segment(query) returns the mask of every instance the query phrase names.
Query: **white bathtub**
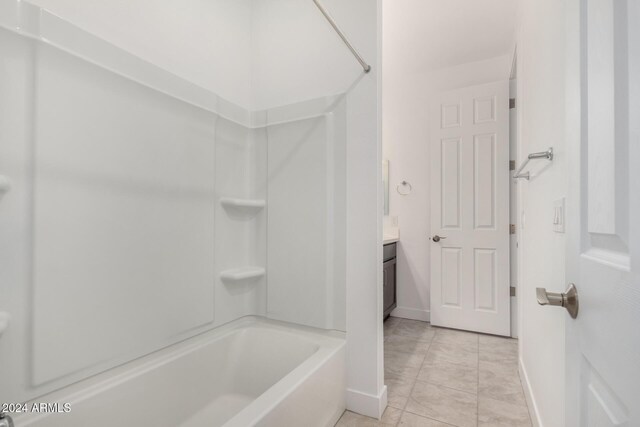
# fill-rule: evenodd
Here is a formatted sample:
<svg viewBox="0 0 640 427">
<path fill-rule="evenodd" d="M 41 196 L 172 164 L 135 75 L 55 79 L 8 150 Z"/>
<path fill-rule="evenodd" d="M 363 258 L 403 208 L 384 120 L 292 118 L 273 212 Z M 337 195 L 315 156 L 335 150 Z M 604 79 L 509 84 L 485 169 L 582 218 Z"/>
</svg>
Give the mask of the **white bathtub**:
<svg viewBox="0 0 640 427">
<path fill-rule="evenodd" d="M 49 414 L 13 414 L 16 426 L 78 427 L 123 426 L 185 427 L 308 426 L 333 426 L 345 409 L 345 341 L 343 333 L 323 331 L 249 316 L 237 321 L 37 399 L 28 405 L 38 402 L 70 404 L 70 412 Z"/>
</svg>

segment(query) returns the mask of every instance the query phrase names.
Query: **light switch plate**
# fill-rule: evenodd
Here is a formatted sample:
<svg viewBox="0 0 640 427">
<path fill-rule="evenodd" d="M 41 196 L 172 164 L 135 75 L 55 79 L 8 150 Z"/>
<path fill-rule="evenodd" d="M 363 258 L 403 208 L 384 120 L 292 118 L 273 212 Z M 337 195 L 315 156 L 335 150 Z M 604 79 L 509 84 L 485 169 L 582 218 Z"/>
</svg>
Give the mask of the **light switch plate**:
<svg viewBox="0 0 640 427">
<path fill-rule="evenodd" d="M 553 214 L 552 218 L 553 228 L 554 231 L 560 233 L 565 233 L 565 198 L 554 200 L 553 205 Z"/>
</svg>

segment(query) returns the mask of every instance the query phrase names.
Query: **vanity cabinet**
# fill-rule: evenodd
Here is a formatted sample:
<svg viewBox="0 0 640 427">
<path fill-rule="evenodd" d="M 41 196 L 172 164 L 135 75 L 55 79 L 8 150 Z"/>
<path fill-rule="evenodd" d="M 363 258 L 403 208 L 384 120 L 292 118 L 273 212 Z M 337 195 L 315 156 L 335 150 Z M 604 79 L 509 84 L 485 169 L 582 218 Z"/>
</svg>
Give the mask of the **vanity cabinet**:
<svg viewBox="0 0 640 427">
<path fill-rule="evenodd" d="M 387 318 L 391 312 L 397 305 L 396 298 L 396 253 L 397 243 L 390 243 L 383 246 L 383 318 Z"/>
</svg>

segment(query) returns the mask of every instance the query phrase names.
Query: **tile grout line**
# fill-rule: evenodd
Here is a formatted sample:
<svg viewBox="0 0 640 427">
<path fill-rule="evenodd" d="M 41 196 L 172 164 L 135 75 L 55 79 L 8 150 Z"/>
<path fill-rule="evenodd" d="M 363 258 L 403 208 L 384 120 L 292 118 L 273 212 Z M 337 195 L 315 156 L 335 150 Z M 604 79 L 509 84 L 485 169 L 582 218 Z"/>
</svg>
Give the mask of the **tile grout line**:
<svg viewBox="0 0 640 427">
<path fill-rule="evenodd" d="M 497 402 L 510 404 L 518 406 L 522 406 L 523 405 L 518 405 L 507 399 L 498 398 L 487 396 L 484 398 Z M 480 347 L 480 340 L 478 343 L 478 391 L 479 389 L 479 376 L 480 370 L 479 365 L 481 360 L 480 359 L 481 348 Z M 477 413 L 478 411 L 477 418 L 477 422 L 479 426 L 479 400 L 480 392 L 478 392 Z M 530 425 L 532 425 L 531 421 L 531 417 L 528 405 L 525 400 L 525 407 L 529 416 Z M 521 391 L 524 393 L 520 376 L 518 371 L 518 382 L 520 386 Z M 503 359 L 496 360 L 492 360 L 489 362 L 501 362 L 506 361 Z M 481 334 L 477 335 L 480 339 Z"/>
<path fill-rule="evenodd" d="M 477 372 L 476 379 L 477 381 L 475 394 L 466 390 L 462 390 L 445 384 L 439 384 L 426 380 L 419 379 L 420 374 L 425 367 L 426 359 L 433 350 L 433 345 L 439 342 L 439 338 L 442 334 L 438 328 L 432 328 L 433 333 L 426 349 L 422 356 L 422 360 L 417 371 L 416 377 L 407 377 L 399 376 L 400 378 L 413 381 L 406 401 L 402 408 L 393 408 L 399 411 L 399 417 L 394 425 L 399 426 L 405 414 L 408 413 L 414 416 L 421 418 L 438 422 L 446 425 L 455 427 L 457 425 L 407 410 L 409 401 L 412 397 L 418 382 L 422 384 L 430 384 L 434 386 L 452 390 L 469 395 L 475 396 L 476 400 L 476 427 L 480 424 L 479 402 L 480 390 L 480 354 L 482 353 L 481 340 L 482 334 L 475 333 L 476 346 L 476 366 Z M 399 334 L 397 333 L 402 321 L 390 330 L 394 332 L 390 335 L 402 336 L 417 341 L 428 342 L 417 338 L 408 334 Z M 531 414 L 530 409 L 527 404 L 524 405 L 528 417 L 529 425 L 531 425 Z M 498 402 L 513 403 L 507 399 L 500 399 L 490 398 Z M 518 372 L 517 378 L 521 390 L 523 390 L 521 379 Z M 392 347 L 387 348 L 394 351 Z"/>
<path fill-rule="evenodd" d="M 429 342 L 429 346 L 428 346 L 421 363 L 416 376 L 413 380 L 413 383 L 410 391 L 406 401 L 404 405 L 396 426 L 398 426 L 403 416 L 406 411 L 406 408 L 415 388 L 417 382 L 417 378 L 423 367 L 427 355 L 431 349 L 432 344 L 435 339 L 437 333 L 437 329 L 432 336 Z M 427 322 L 430 328 L 431 324 Z"/>
<path fill-rule="evenodd" d="M 429 381 L 418 380 L 415 382 L 419 382 L 422 384 L 428 384 L 434 386 L 438 388 L 442 388 L 450 390 L 469 395 L 473 396 L 477 396 L 477 393 L 475 393 L 463 390 L 458 389 L 447 385 L 436 383 Z M 493 399 L 496 400 L 498 399 Z"/>
<path fill-rule="evenodd" d="M 423 415 L 419 414 L 406 410 L 402 412 L 404 413 L 408 413 L 414 415 L 418 417 L 423 418 L 443 424 L 454 427 L 459 427 L 459 426 L 433 418 Z"/>
<path fill-rule="evenodd" d="M 528 403 L 525 399 L 524 405 L 516 404 L 508 399 L 498 398 L 492 397 L 490 396 L 486 398 L 496 402 L 503 403 L 511 404 L 517 406 L 521 406 L 525 408 L 529 418 L 529 426 L 532 426 L 533 424 L 531 416 L 531 412 Z M 520 386 L 520 391 L 524 394 L 524 388 L 522 384 L 522 380 L 520 376 L 520 372 L 516 368 L 518 383 Z M 517 355 L 515 363 L 517 364 L 519 359 L 519 355 Z M 500 362 L 503 360 L 495 360 L 491 362 Z M 479 411 L 478 413 L 478 424 L 479 422 Z M 508 339 L 513 339 L 512 337 Z M 480 371 L 478 368 L 478 373 Z M 477 360 L 480 362 L 480 359 Z M 480 351 L 480 345 L 479 348 Z M 478 403 L 479 406 L 479 400 Z"/>
<path fill-rule="evenodd" d="M 408 400 L 411 399 L 413 392 L 418 381 L 418 377 L 424 366 L 425 361 L 428 354 L 431 349 L 433 343 L 434 343 L 439 332 L 436 328 L 433 335 L 426 353 L 424 357 L 419 370 L 418 371 L 418 376 L 414 379 L 414 383 L 411 390 L 408 398 L 403 410 L 403 414 L 407 412 L 420 417 L 432 420 L 449 425 L 454 427 L 458 427 L 456 425 L 452 424 L 446 422 L 422 415 L 411 412 L 406 410 L 408 404 Z M 439 386 L 440 385 L 435 384 L 425 381 L 419 381 L 426 384 L 426 383 Z M 452 389 L 449 387 L 443 386 L 443 387 Z"/>
<path fill-rule="evenodd" d="M 415 380 L 424 384 L 428 384 L 456 391 L 467 394 L 474 395 L 478 396 L 478 383 L 476 386 L 476 391 L 474 392 L 468 390 L 464 390 L 460 388 L 454 387 L 450 385 L 431 381 L 432 380 L 423 380 L 419 378 Z M 446 363 L 457 367 L 466 368 L 470 367 L 465 363 L 461 363 L 453 361 L 446 361 Z M 478 354 L 476 354 L 478 360 L 479 360 L 479 350 L 475 350 Z M 436 340 L 434 335 L 433 342 L 437 341 Z M 475 364 L 479 365 L 479 361 Z M 477 336 L 478 335 L 474 333 Z"/>
<path fill-rule="evenodd" d="M 406 411 L 406 408 L 408 404 L 409 399 L 410 399 L 414 389 L 417 381 L 417 377 L 419 374 L 421 370 L 427 355 L 431 347 L 431 345 L 435 336 L 435 332 L 434 334 L 429 342 L 429 346 L 427 347 L 427 351 L 426 351 L 415 378 L 413 378 L 413 383 L 410 391 L 406 401 L 404 405 L 396 426 L 398 426 L 401 421 L 402 417 Z"/>
</svg>

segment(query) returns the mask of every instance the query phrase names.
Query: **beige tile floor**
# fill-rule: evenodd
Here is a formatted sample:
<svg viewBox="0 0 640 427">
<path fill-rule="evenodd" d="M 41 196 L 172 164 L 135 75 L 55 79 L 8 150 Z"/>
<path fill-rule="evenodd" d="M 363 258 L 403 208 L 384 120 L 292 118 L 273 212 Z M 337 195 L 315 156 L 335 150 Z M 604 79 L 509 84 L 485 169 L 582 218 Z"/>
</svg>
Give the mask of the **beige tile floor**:
<svg viewBox="0 0 640 427">
<path fill-rule="evenodd" d="M 390 317 L 385 324 L 385 382 L 388 387 L 388 406 L 381 420 L 376 420 L 346 411 L 336 427 L 404 426 L 408 427 L 469 426 L 513 427 L 532 426 L 517 368 L 517 341 L 512 339 L 434 327 L 428 323 Z"/>
</svg>

